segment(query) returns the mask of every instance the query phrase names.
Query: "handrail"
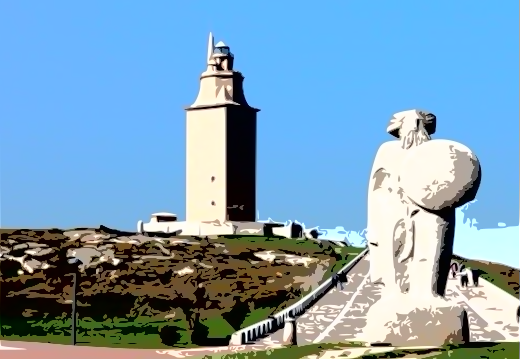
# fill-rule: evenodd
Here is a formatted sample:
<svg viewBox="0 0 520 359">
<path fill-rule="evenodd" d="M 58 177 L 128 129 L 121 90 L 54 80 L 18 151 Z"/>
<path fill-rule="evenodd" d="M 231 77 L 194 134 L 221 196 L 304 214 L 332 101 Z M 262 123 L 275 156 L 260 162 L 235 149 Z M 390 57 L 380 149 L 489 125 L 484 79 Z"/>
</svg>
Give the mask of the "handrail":
<svg viewBox="0 0 520 359">
<path fill-rule="evenodd" d="M 239 330 L 234 333 L 231 338 L 231 345 L 244 345 L 255 341 L 279 329 L 288 317 L 294 318 L 301 314 L 322 297 L 333 287 L 333 275 L 322 283 L 315 289 L 302 298 L 297 302 L 266 319 Z M 367 253 L 369 248 L 366 248 L 351 261 L 339 270 L 336 274 L 348 273 Z"/>
</svg>

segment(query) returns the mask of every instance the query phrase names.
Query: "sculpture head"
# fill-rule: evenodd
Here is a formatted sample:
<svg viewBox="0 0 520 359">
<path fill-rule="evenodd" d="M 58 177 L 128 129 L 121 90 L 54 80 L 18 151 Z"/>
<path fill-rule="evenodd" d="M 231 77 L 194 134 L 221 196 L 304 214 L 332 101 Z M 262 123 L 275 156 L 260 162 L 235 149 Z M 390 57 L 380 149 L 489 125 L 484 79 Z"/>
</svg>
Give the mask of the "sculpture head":
<svg viewBox="0 0 520 359">
<path fill-rule="evenodd" d="M 393 136 L 401 140 L 403 149 L 408 149 L 415 145 L 416 146 L 431 139 L 431 135 L 435 133 L 436 125 L 436 116 L 433 114 L 425 111 L 413 109 L 415 110 L 402 111 L 394 114 L 387 128 L 387 132 Z"/>
</svg>

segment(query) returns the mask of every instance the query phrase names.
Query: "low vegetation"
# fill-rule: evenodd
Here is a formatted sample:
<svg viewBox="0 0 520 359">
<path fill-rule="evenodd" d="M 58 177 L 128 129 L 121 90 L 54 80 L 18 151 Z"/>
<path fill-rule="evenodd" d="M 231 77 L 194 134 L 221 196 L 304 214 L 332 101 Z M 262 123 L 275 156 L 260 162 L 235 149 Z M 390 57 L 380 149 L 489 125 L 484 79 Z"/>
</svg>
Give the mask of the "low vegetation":
<svg viewBox="0 0 520 359">
<path fill-rule="evenodd" d="M 67 262 L 67 256 L 73 254 L 84 263 L 78 275 L 77 299 L 78 327 L 78 344 L 151 348 L 182 347 L 227 344 L 232 333 L 292 304 L 357 255 L 362 249 L 338 246 L 326 241 L 298 240 L 252 236 L 234 236 L 207 238 L 187 237 L 150 237 L 116 231 L 102 227 L 97 229 L 49 230 L 0 230 L 0 337 L 12 340 L 30 340 L 57 343 L 70 343 L 72 290 L 72 268 Z"/>
</svg>

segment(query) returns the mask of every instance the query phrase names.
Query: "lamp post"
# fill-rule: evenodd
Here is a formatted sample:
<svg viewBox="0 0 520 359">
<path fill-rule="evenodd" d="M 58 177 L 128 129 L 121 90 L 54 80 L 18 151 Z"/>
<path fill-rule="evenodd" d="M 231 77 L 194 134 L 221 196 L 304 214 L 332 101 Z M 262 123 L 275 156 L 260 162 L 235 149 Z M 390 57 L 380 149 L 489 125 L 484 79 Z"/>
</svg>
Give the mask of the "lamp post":
<svg viewBox="0 0 520 359">
<path fill-rule="evenodd" d="M 69 257 L 68 262 L 72 269 L 72 300 L 71 323 L 71 327 L 72 345 L 76 345 L 76 337 L 77 317 L 76 306 L 77 302 L 76 299 L 77 285 L 77 281 L 78 267 L 83 263 L 80 259 L 73 257 Z"/>
</svg>

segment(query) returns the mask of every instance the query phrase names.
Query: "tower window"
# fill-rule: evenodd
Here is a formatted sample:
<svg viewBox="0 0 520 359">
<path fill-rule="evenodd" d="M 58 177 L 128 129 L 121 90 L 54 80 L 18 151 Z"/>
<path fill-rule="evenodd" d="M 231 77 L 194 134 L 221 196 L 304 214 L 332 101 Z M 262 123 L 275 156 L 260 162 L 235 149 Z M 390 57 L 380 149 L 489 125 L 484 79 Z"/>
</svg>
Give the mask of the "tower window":
<svg viewBox="0 0 520 359">
<path fill-rule="evenodd" d="M 214 182 L 215 180 L 215 176 L 211 176 L 211 182 Z"/>
<path fill-rule="evenodd" d="M 211 205 L 214 206 L 215 206 L 215 201 L 211 201 Z"/>
<path fill-rule="evenodd" d="M 222 54 L 227 55 L 229 54 L 230 50 L 228 47 L 217 47 L 214 49 L 214 53 L 218 54 Z"/>
</svg>

